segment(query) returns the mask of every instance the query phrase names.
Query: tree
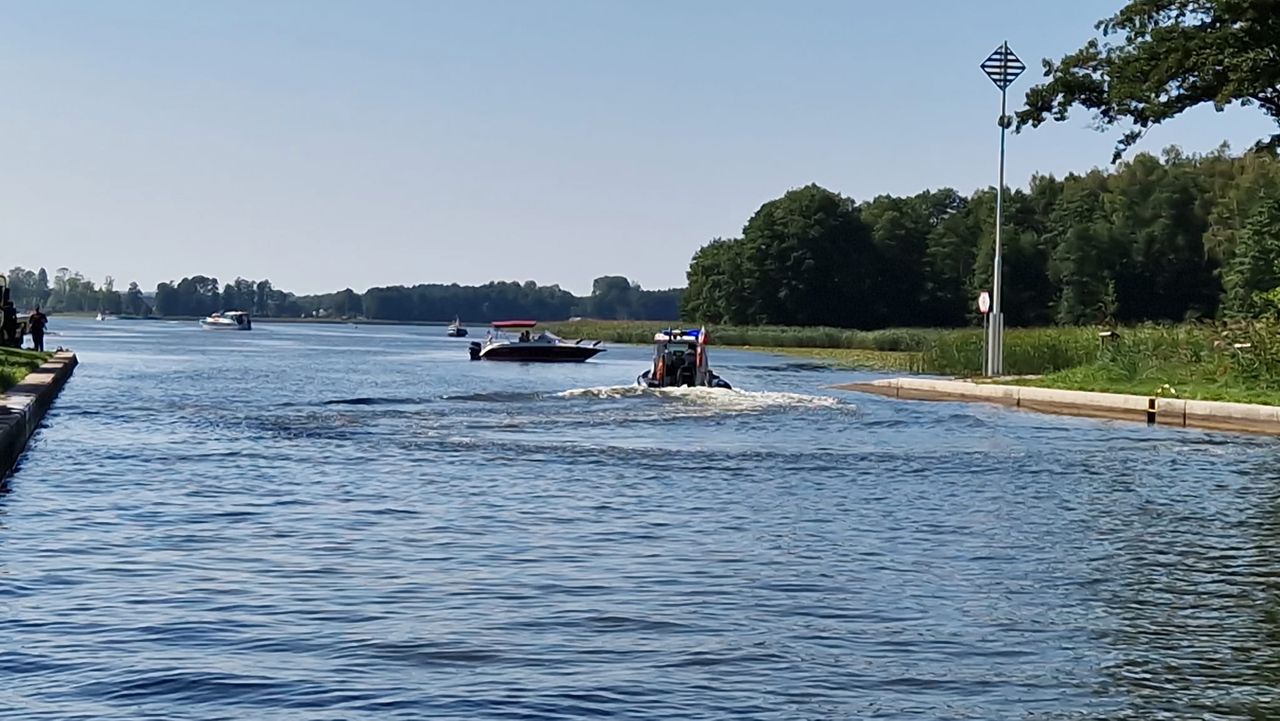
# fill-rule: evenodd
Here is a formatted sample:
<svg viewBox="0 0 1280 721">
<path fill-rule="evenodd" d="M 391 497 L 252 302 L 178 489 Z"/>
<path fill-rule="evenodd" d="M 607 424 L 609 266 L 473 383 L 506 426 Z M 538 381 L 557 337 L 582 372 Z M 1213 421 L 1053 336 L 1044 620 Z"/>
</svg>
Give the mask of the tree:
<svg viewBox="0 0 1280 721">
<path fill-rule="evenodd" d="M 1101 310 L 1106 304 L 1108 288 L 1121 261 L 1111 234 L 1111 227 L 1104 221 L 1102 205 L 1107 179 L 1099 170 L 1084 176 L 1070 176 L 1065 180 L 1062 198 L 1050 216 L 1048 239 L 1053 248 L 1049 271 L 1059 290 L 1055 314 L 1056 321 L 1063 324 L 1095 323 L 1103 320 Z"/>
<path fill-rule="evenodd" d="M 253 307 L 253 314 L 264 317 L 270 316 L 270 301 L 273 291 L 272 283 L 268 280 L 264 279 L 256 284 L 255 289 L 255 297 Z"/>
<path fill-rule="evenodd" d="M 51 291 L 49 285 L 49 279 L 48 274 L 44 267 L 40 267 L 37 273 L 37 278 L 35 287 L 36 291 L 39 295 L 39 300 L 36 304 L 44 304 L 48 302 Z"/>
<path fill-rule="evenodd" d="M 115 290 L 113 276 L 107 275 L 100 290 L 98 300 L 99 310 L 114 314 L 118 314 L 122 312 L 123 308 L 123 302 L 120 293 Z"/>
<path fill-rule="evenodd" d="M 742 268 L 746 275 L 747 318 L 754 323 L 867 327 L 874 326 L 882 310 L 873 304 L 880 266 L 870 231 L 853 201 L 814 184 L 790 192 L 761 206 L 744 227 Z"/>
<path fill-rule="evenodd" d="M 175 286 L 172 282 L 162 282 L 157 285 L 155 296 L 155 312 L 161 316 L 174 316 L 183 314 L 182 305 Z"/>
<path fill-rule="evenodd" d="M 65 310 L 68 290 L 68 276 L 71 270 L 66 267 L 61 267 L 56 270 L 54 280 L 54 284 L 49 299 L 48 303 L 50 310 L 57 311 Z"/>
<path fill-rule="evenodd" d="M 1074 106 L 1094 112 L 1098 130 L 1124 125 L 1132 126 L 1118 141 L 1113 161 L 1118 160 L 1150 128 L 1173 118 L 1191 108 L 1210 102 L 1219 112 L 1230 104 L 1255 105 L 1280 125 L 1280 4 L 1273 0 L 1130 0 L 1120 11 L 1096 25 L 1102 35 L 1058 61 L 1044 60 L 1046 82 L 1028 90 L 1025 108 L 1017 113 L 1018 128 L 1039 126 L 1047 120 L 1064 121 Z M 1265 147 L 1280 148 L 1280 132 L 1258 143 Z"/>
<path fill-rule="evenodd" d="M 11 300 L 18 308 L 30 308 L 43 302 L 42 294 L 37 287 L 37 273 L 18 266 L 10 270 L 7 277 L 9 285 Z"/>
<path fill-rule="evenodd" d="M 1272 305 L 1263 296 L 1280 286 L 1280 198 L 1271 198 L 1257 208 L 1247 221 L 1232 259 L 1224 270 L 1223 281 L 1225 292 L 1224 312 L 1233 316 L 1252 316 L 1268 310 Z"/>
<path fill-rule="evenodd" d="M 743 265 L 746 249 L 744 239 L 728 239 L 716 238 L 696 252 L 687 271 L 687 286 L 681 305 L 681 319 L 713 323 L 743 324 L 747 322 L 747 308 L 749 301 L 748 280 Z"/>
<path fill-rule="evenodd" d="M 928 243 L 930 232 L 935 222 L 928 192 L 912 197 L 880 196 L 861 206 L 860 211 L 863 219 L 870 228 L 872 241 L 880 263 L 887 268 L 893 268 L 895 282 L 882 285 L 878 301 L 886 314 L 882 321 L 893 326 L 898 318 L 917 318 L 922 317 L 926 283 Z"/>
<path fill-rule="evenodd" d="M 150 314 L 143 294 L 137 282 L 131 282 L 125 295 L 124 307 L 127 313 L 136 316 L 145 316 Z"/>
<path fill-rule="evenodd" d="M 636 297 L 640 289 L 624 276 L 605 276 L 596 278 L 593 282 L 587 315 L 595 318 L 624 320 L 633 318 L 637 301 Z"/>
</svg>

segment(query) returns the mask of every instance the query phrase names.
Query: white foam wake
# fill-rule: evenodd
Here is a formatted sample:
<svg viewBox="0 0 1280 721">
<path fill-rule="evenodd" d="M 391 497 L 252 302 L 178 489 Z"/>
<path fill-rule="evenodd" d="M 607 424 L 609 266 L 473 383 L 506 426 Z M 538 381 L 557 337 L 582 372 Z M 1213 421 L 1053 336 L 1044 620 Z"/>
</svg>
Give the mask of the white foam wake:
<svg viewBox="0 0 1280 721">
<path fill-rule="evenodd" d="M 653 397 L 724 412 L 755 412 L 776 409 L 803 409 L 834 408 L 846 405 L 843 401 L 834 397 L 781 392 L 732 390 L 700 387 L 688 387 L 651 389 L 633 385 L 623 386 L 608 386 L 574 389 L 555 394 L 553 397 L 573 399 L 593 398 L 606 399 L 617 399 L 643 397 Z"/>
</svg>

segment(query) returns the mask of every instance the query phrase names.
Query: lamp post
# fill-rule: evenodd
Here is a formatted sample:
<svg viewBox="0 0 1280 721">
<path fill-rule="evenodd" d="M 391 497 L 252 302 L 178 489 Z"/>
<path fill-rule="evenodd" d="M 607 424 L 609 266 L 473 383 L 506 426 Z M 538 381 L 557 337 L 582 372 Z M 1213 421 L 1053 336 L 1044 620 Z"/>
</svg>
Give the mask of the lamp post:
<svg viewBox="0 0 1280 721">
<path fill-rule="evenodd" d="M 1006 135 L 1012 121 L 1007 114 L 1007 89 L 1025 69 L 1025 65 L 1010 49 L 1006 41 L 981 64 L 982 70 L 1001 91 L 1001 110 L 998 123 L 1000 128 L 999 163 L 996 209 L 991 309 L 986 335 L 986 375 L 997 376 L 1003 374 L 1003 335 L 1004 325 L 1002 307 L 1002 223 Z"/>
</svg>

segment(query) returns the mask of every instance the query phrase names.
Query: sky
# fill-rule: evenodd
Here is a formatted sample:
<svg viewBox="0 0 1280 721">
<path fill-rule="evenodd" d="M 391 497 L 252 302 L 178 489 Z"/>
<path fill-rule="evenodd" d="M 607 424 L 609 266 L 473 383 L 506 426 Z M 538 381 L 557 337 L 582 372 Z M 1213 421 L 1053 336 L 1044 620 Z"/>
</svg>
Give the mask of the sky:
<svg viewBox="0 0 1280 721">
<path fill-rule="evenodd" d="M 859 200 L 949 186 L 967 193 L 996 183 L 1000 94 L 977 66 L 1004 39 L 1030 68 L 1010 91 L 1011 104 L 1040 76 L 1040 58 L 1062 56 L 1094 35 L 1094 23 L 1120 7 L 1120 0 L 1037 0 L 959 3 L 952 0 L 398 0 L 2 1 L 0 9 L 0 267 L 70 267 L 97 281 L 111 274 L 120 288 L 135 280 L 145 289 L 193 274 L 262 279 L 299 294 L 394 284 L 535 280 L 585 294 L 596 276 L 620 273 L 649 288 L 682 286 L 691 255 L 711 238 L 736 236 L 759 205 L 811 181 Z M 1083 113 L 1069 122 L 1009 136 L 1008 184 L 1023 186 L 1034 172 L 1061 174 L 1108 165 L 1117 132 L 1097 133 Z M 1226 141 L 1242 149 L 1275 127 L 1256 112 L 1196 110 L 1150 133 L 1139 149 L 1207 151 Z"/>
</svg>

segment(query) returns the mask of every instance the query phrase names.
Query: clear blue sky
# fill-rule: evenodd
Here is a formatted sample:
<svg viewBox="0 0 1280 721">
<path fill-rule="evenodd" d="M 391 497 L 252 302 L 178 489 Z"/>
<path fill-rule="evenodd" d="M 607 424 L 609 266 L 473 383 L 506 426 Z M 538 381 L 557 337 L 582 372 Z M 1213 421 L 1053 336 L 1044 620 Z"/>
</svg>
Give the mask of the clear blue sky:
<svg viewBox="0 0 1280 721">
<path fill-rule="evenodd" d="M 1094 22 L 1120 6 L 1120 0 L 1004 2 L 805 0 L 565 0 L 124 2 L 0 2 L 0 266 L 70 266 L 99 281 L 106 273 L 152 290 L 157 282 L 197 273 L 270 279 L 278 286 L 303 293 L 401 283 L 532 279 L 584 293 L 595 275 L 624 274 L 651 288 L 682 285 L 690 254 L 713 236 L 735 236 L 760 203 L 811 181 L 859 199 L 953 185 L 966 192 L 995 183 L 998 93 L 977 66 L 1006 37 L 1031 68 L 1013 89 L 1024 92 L 1039 74 L 1039 59 L 1072 50 L 1092 35 Z M 1108 163 L 1115 134 L 1096 134 L 1084 117 L 1010 139 L 1009 183 L 1023 185 L 1032 173 L 1083 170 Z M 1176 143 L 1191 151 L 1209 150 L 1226 139 L 1241 148 L 1273 127 L 1258 114 L 1195 112 L 1149 135 L 1146 150 Z"/>
</svg>

